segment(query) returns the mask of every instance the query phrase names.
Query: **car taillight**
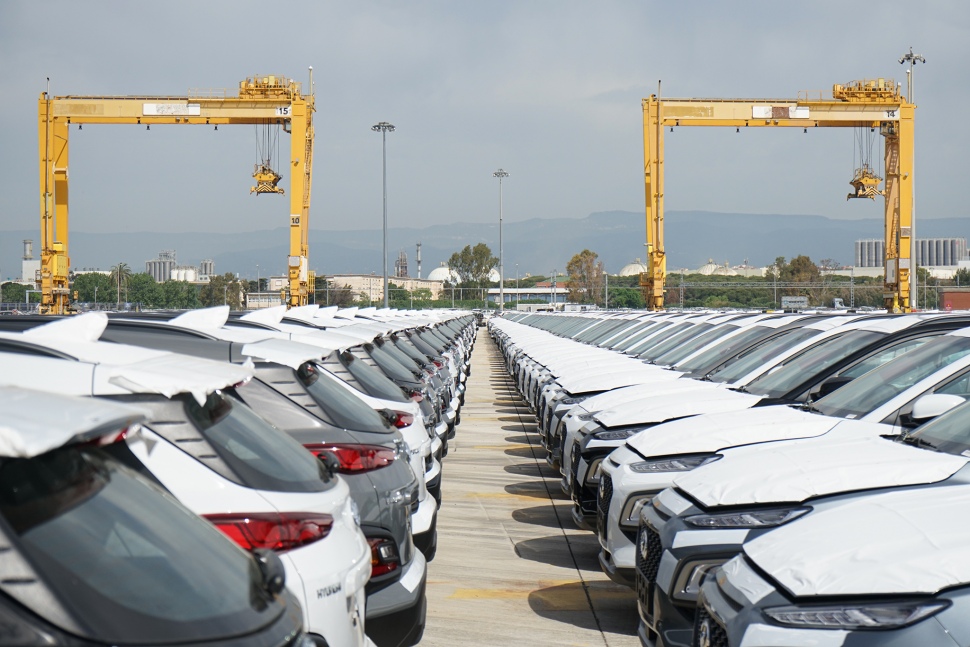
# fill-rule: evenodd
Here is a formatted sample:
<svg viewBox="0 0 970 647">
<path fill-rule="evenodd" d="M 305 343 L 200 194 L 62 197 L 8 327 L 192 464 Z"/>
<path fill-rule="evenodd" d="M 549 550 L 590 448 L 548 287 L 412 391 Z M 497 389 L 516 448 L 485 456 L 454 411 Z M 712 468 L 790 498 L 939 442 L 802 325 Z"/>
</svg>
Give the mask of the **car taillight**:
<svg viewBox="0 0 970 647">
<path fill-rule="evenodd" d="M 378 577 L 395 571 L 401 566 L 400 559 L 396 546 L 393 540 L 385 538 L 368 538 L 367 540 L 371 550 L 371 564 L 372 568 L 371 577 Z"/>
<path fill-rule="evenodd" d="M 443 361 L 436 359 L 434 360 L 433 361 L 434 365 L 439 369 L 443 367 L 444 365 Z"/>
<path fill-rule="evenodd" d="M 225 534 L 243 548 L 249 550 L 263 548 L 280 552 L 306 545 L 324 538 L 329 534 L 333 524 L 333 517 L 327 514 L 295 512 L 297 513 L 261 513 L 213 514 L 204 516 Z"/>
<path fill-rule="evenodd" d="M 410 413 L 399 411 L 392 411 L 393 416 L 394 418 L 392 422 L 396 428 L 403 428 L 411 425 L 414 421 L 414 416 Z"/>
<path fill-rule="evenodd" d="M 336 459 L 339 464 L 339 473 L 361 473 L 381 468 L 391 464 L 398 455 L 394 449 L 381 446 L 358 444 L 332 444 L 306 444 L 305 447 L 317 456 L 328 455 Z"/>
<path fill-rule="evenodd" d="M 420 390 L 408 390 L 408 395 L 412 401 L 417 402 L 423 401 L 424 397 Z"/>
</svg>

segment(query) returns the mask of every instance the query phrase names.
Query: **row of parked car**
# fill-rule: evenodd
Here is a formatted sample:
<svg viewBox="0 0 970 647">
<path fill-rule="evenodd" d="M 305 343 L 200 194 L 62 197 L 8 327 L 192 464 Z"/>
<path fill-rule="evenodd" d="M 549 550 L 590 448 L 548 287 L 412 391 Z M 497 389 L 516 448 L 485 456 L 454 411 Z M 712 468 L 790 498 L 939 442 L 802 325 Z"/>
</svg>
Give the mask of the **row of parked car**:
<svg viewBox="0 0 970 647">
<path fill-rule="evenodd" d="M 510 314 L 488 324 L 522 395 L 535 410 L 548 461 L 562 472 L 562 490 L 571 497 L 575 523 L 598 534 L 600 566 L 611 579 L 636 589 L 642 645 L 709 646 L 970 645 L 970 522 L 964 514 L 970 486 L 970 314 L 668 312 L 570 315 Z"/>
<path fill-rule="evenodd" d="M 425 626 L 427 563 L 436 553 L 442 462 L 459 421 L 476 322 L 472 314 L 308 307 L 236 314 L 223 307 L 176 313 L 90 313 L 62 318 L 22 316 L 0 317 L 0 643 L 23 645 L 235 645 L 257 647 L 362 646 L 395 647 L 419 643 Z"/>
</svg>

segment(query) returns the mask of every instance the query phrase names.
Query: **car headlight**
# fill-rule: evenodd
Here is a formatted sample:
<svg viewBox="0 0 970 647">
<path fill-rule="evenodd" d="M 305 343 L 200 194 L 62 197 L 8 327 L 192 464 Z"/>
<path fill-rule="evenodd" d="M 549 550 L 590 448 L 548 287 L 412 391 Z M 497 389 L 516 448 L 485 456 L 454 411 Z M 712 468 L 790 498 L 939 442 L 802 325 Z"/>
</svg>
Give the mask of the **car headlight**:
<svg viewBox="0 0 970 647">
<path fill-rule="evenodd" d="M 649 504 L 660 491 L 655 491 L 636 493 L 627 498 L 619 518 L 619 525 L 624 528 L 636 530 L 639 524 L 640 511 L 644 506 Z"/>
<path fill-rule="evenodd" d="M 673 597 L 678 600 L 696 602 L 698 598 L 700 587 L 705 577 L 716 568 L 724 564 L 729 558 L 697 560 L 689 562 L 681 569 L 673 590 Z"/>
<path fill-rule="evenodd" d="M 684 518 L 686 523 L 696 527 L 707 528 L 768 528 L 782 525 L 800 517 L 809 512 L 812 508 L 802 507 L 797 508 L 745 511 L 715 514 L 692 515 Z"/>
<path fill-rule="evenodd" d="M 631 437 L 640 430 L 628 430 L 602 431 L 593 434 L 593 439 L 604 441 L 618 441 L 625 440 Z"/>
<path fill-rule="evenodd" d="M 590 396 L 572 396 L 562 398 L 559 402 L 560 404 L 569 405 L 574 405 L 582 402 Z"/>
<path fill-rule="evenodd" d="M 595 418 L 596 412 L 591 412 L 585 413 L 576 416 L 578 420 L 583 421 L 591 421 Z"/>
<path fill-rule="evenodd" d="M 681 456 L 636 462 L 628 465 L 632 472 L 639 473 L 682 472 L 689 471 L 717 460 L 723 457 L 717 453 L 712 455 L 690 456 Z"/>
<path fill-rule="evenodd" d="M 910 625 L 937 613 L 950 606 L 950 602 L 945 600 L 938 601 L 908 601 L 843 605 L 808 606 L 798 607 L 778 607 L 765 609 L 764 614 L 777 623 L 788 626 L 835 629 L 892 629 Z"/>
<path fill-rule="evenodd" d="M 585 484 L 594 486 L 598 484 L 601 471 L 602 457 L 596 458 L 591 461 L 587 469 L 586 475 L 584 480 Z"/>
</svg>

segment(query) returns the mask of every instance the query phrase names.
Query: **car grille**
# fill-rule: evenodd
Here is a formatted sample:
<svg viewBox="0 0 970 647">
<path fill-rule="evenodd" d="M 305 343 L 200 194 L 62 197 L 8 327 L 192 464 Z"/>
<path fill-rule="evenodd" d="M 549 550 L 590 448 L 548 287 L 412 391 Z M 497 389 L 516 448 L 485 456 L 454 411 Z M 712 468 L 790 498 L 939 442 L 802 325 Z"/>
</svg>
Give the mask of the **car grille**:
<svg viewBox="0 0 970 647">
<path fill-rule="evenodd" d="M 569 468 L 570 477 L 576 497 L 577 502 L 579 500 L 581 491 L 581 485 L 577 482 L 579 463 L 581 457 L 578 445 L 571 454 Z"/>
<path fill-rule="evenodd" d="M 612 478 L 607 474 L 602 474 L 600 478 L 600 484 L 597 493 L 597 527 L 598 531 L 602 537 L 606 538 L 606 530 L 610 505 L 613 493 Z"/>
<path fill-rule="evenodd" d="M 729 644 L 726 630 L 719 624 L 715 620 L 705 608 L 699 607 L 697 611 L 694 628 L 692 643 L 692 647 L 728 647 Z"/>
<path fill-rule="evenodd" d="M 638 576 L 642 577 L 645 584 L 653 585 L 656 581 L 662 550 L 659 534 L 641 520 L 636 548 L 636 568 Z"/>
</svg>

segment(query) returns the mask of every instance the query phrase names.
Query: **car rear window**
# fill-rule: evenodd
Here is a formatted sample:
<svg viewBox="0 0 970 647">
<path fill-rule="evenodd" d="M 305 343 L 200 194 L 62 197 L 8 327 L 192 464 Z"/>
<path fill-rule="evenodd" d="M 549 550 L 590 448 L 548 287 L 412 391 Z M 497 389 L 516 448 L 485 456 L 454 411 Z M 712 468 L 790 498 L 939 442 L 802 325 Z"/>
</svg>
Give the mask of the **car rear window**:
<svg viewBox="0 0 970 647">
<path fill-rule="evenodd" d="M 337 425 L 350 430 L 374 432 L 389 432 L 393 429 L 384 418 L 360 398 L 336 382 L 337 378 L 331 376 L 327 373 L 316 368 L 314 364 L 306 362 L 297 371 L 297 377 L 313 398 L 326 412 Z"/>
<path fill-rule="evenodd" d="M 220 457 L 249 487 L 273 491 L 318 492 L 329 488 L 332 477 L 322 463 L 287 434 L 267 423 L 242 402 L 217 392 L 209 395 L 205 404 L 201 405 L 192 397 L 181 396 L 188 417 Z"/>
<path fill-rule="evenodd" d="M 47 596 L 37 594 L 44 585 L 78 626 L 64 628 L 106 644 L 195 643 L 253 632 L 278 618 L 283 606 L 264 593 L 256 563 L 210 524 L 190 512 L 155 485 L 93 447 L 67 447 L 30 459 L 0 458 L 0 512 L 4 531 L 40 576 L 33 584 L 2 582 L 1 589 L 55 625 L 63 625 L 65 616 Z"/>
</svg>

